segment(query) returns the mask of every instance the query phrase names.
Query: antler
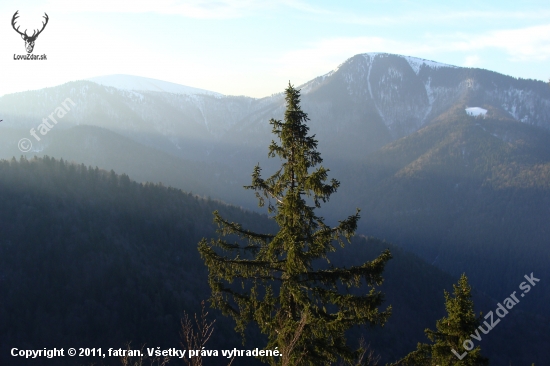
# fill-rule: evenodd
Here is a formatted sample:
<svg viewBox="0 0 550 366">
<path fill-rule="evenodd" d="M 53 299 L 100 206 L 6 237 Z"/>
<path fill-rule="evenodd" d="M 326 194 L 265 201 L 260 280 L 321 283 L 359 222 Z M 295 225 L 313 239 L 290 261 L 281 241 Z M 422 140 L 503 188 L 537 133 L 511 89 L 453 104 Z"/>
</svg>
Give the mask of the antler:
<svg viewBox="0 0 550 366">
<path fill-rule="evenodd" d="M 36 33 L 36 30 L 33 31 L 33 36 L 32 34 L 31 38 L 36 38 L 44 29 L 48 22 L 49 18 L 47 14 L 47 13 L 44 14 L 46 15 L 42 17 L 46 19 L 45 24 L 43 21 L 43 26 L 41 30 Z"/>
<path fill-rule="evenodd" d="M 44 17 L 43 15 L 43 18 L 45 18 L 45 22 L 42 22 L 43 26 L 41 30 L 34 30 L 32 36 L 28 36 L 26 32 L 27 30 L 23 33 L 19 31 L 19 25 L 16 29 L 15 24 L 15 22 L 18 17 L 18 11 L 16 11 L 12 18 L 12 26 L 16 32 L 17 32 L 21 35 L 27 37 L 25 38 L 35 39 L 44 29 L 48 22 L 49 18 L 46 12 Z"/>
<path fill-rule="evenodd" d="M 15 26 L 15 22 L 18 17 L 18 11 L 16 11 L 13 16 L 12 19 L 12 26 L 16 32 L 17 32 L 21 35 L 23 35 L 27 36 L 26 33 L 26 29 L 24 34 L 19 31 L 19 25 L 16 29 Z"/>
</svg>

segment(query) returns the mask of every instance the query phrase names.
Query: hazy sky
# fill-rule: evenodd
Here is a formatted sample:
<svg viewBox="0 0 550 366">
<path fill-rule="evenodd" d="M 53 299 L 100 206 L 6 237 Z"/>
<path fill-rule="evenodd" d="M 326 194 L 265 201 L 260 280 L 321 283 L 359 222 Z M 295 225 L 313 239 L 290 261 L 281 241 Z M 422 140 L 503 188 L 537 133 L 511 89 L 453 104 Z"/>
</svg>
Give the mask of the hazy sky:
<svg viewBox="0 0 550 366">
<path fill-rule="evenodd" d="M 283 90 L 289 80 L 298 85 L 330 71 L 355 54 L 367 52 L 387 52 L 414 56 L 460 66 L 479 67 L 518 77 L 545 80 L 550 79 L 550 1 L 541 1 L 317 1 L 191 0 L 187 1 L 169 0 L 144 1 L 138 0 L 85 1 L 65 0 L 35 1 L 26 0 L 18 3 L 4 1 L 0 2 L 0 95 L 8 93 L 58 85 L 68 81 L 109 74 L 130 74 L 159 79 L 227 94 L 263 97 Z M 14 60 L 14 54 L 26 54 L 24 42 L 11 26 L 11 18 L 17 9 L 20 16 L 17 22 L 21 30 L 41 27 L 44 11 L 49 15 L 49 24 L 36 41 L 34 55 L 47 54 L 47 61 Z"/>
</svg>

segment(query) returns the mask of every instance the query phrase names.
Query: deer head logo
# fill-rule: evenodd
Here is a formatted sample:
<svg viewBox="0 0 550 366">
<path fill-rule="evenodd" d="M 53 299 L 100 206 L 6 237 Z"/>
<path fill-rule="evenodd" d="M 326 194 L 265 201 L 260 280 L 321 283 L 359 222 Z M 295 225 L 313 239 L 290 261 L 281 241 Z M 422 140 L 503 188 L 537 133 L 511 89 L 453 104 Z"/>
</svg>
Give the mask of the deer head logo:
<svg viewBox="0 0 550 366">
<path fill-rule="evenodd" d="M 35 43 L 37 37 L 44 29 L 47 24 L 49 19 L 47 14 L 45 12 L 45 16 L 42 17 L 45 18 L 45 22 L 42 22 L 43 26 L 41 30 L 34 30 L 31 36 L 27 35 L 27 30 L 23 33 L 19 31 L 19 26 L 16 28 L 15 22 L 18 17 L 18 11 L 16 11 L 12 18 L 12 26 L 16 32 L 20 34 L 22 38 L 25 42 L 25 46 L 28 54 L 32 53 Z"/>
</svg>

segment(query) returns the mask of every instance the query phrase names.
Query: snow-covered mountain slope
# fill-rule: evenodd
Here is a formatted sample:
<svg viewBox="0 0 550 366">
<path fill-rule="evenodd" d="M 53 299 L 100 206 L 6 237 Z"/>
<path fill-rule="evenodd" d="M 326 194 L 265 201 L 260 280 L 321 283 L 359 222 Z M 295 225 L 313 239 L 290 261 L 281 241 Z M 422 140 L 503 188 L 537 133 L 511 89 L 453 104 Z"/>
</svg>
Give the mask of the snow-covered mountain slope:
<svg viewBox="0 0 550 366">
<path fill-rule="evenodd" d="M 336 159 L 358 159 L 390 142 L 408 135 L 442 118 L 451 110 L 459 109 L 466 115 L 465 107 L 477 106 L 487 110 L 487 118 L 496 116 L 550 129 L 550 88 L 542 81 L 522 80 L 485 70 L 458 67 L 413 57 L 381 53 L 367 53 L 351 57 L 335 69 L 300 86 L 302 93 L 302 107 L 309 115 L 311 132 L 317 135 L 322 151 Z M 269 119 L 283 119 L 285 103 L 282 93 L 261 99 L 226 96 L 212 92 L 157 80 L 127 75 L 110 75 L 39 90 L 13 94 L 0 97 L 0 118 L 4 120 L 0 128 L 35 128 L 69 96 L 76 104 L 55 129 L 85 124 L 106 128 L 142 143 L 181 157 L 224 160 L 230 157 L 244 164 L 245 160 L 256 159 L 256 154 L 265 155 L 265 148 L 272 138 Z M 281 91 L 287 83 L 281 82 Z"/>
<path fill-rule="evenodd" d="M 116 74 L 114 75 L 99 76 L 85 79 L 102 85 L 124 90 L 147 91 L 163 92 L 177 94 L 185 94 L 190 95 L 199 94 L 203 94 L 222 97 L 222 94 L 202 89 L 187 86 L 165 81 L 138 76 L 121 74 Z"/>
<path fill-rule="evenodd" d="M 433 69 L 437 69 L 442 67 L 457 68 L 456 66 L 446 64 L 420 58 L 408 56 L 402 56 L 406 60 L 418 76 L 419 73 L 421 68 L 423 68 L 427 67 Z"/>
<path fill-rule="evenodd" d="M 0 115 L 4 121 L 0 127 L 28 129 L 37 127 L 68 98 L 73 102 L 69 104 L 70 109 L 54 128 L 57 130 L 70 128 L 76 125 L 90 125 L 105 128 L 144 144 L 177 156 L 195 159 L 205 158 L 215 142 L 223 136 L 231 126 L 248 114 L 255 104 L 256 99 L 247 97 L 217 96 L 205 94 L 178 94 L 165 92 L 128 90 L 102 85 L 88 81 L 76 81 L 52 88 L 7 95 L 0 98 Z"/>
<path fill-rule="evenodd" d="M 325 95 L 323 103 L 327 105 L 341 97 L 332 93 L 329 89 L 343 93 L 371 118 L 380 118 L 393 139 L 404 137 L 428 124 L 455 105 L 463 105 L 463 109 L 472 105 L 482 106 L 486 104 L 491 112 L 514 120 L 550 129 L 550 89 L 546 83 L 539 81 L 518 79 L 486 70 L 459 67 L 413 57 L 382 53 L 367 53 L 354 56 L 343 63 L 337 69 L 322 77 L 317 78 L 303 85 L 305 93 L 304 101 L 308 100 L 308 95 Z M 342 118 L 334 114 L 334 122 L 342 129 Z M 326 111 L 322 115 L 331 114 Z"/>
</svg>

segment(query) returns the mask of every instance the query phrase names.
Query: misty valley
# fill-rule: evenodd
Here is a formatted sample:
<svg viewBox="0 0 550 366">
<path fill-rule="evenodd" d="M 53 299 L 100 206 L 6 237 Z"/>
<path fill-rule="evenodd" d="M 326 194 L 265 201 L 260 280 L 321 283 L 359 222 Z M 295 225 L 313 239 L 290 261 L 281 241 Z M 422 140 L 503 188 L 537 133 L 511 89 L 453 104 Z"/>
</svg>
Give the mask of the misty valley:
<svg viewBox="0 0 550 366">
<path fill-rule="evenodd" d="M 281 92 L 264 98 L 235 96 L 132 75 L 113 75 L 73 81 L 58 86 L 0 96 L 0 365 L 120 365 L 125 355 L 127 364 L 198 364 L 204 346 L 203 365 L 231 365 L 309 364 L 428 365 L 427 360 L 447 360 L 447 365 L 547 365 L 550 358 L 550 224 L 550 84 L 541 81 L 511 77 L 483 69 L 459 67 L 413 57 L 383 53 L 353 55 L 334 70 L 298 86 L 281 84 Z M 23 350 L 60 349 L 95 349 L 76 359 L 39 357 L 29 361 Z M 209 343 L 194 343 L 195 326 Z M 361 344 L 369 359 L 354 361 Z"/>
</svg>

